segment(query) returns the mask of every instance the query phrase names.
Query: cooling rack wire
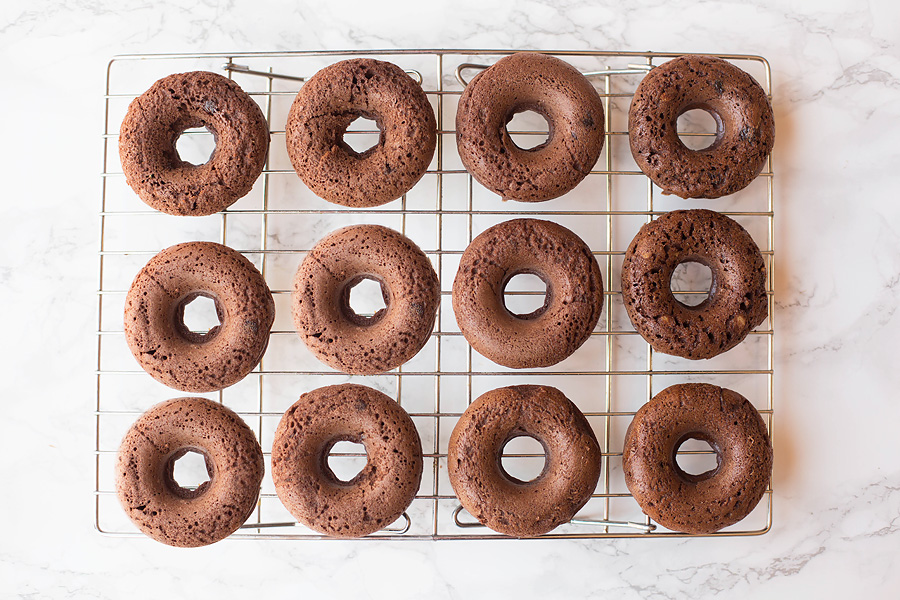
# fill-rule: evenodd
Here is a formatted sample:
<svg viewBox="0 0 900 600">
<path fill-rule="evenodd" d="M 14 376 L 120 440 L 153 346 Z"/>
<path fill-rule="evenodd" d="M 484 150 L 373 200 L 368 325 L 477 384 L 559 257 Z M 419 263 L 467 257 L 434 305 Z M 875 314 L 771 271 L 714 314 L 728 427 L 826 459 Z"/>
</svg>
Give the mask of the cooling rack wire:
<svg viewBox="0 0 900 600">
<path fill-rule="evenodd" d="M 118 444 L 130 424 L 151 405 L 180 394 L 153 381 L 130 357 L 122 330 L 122 308 L 130 280 L 152 255 L 173 243 L 204 239 L 228 245 L 245 254 L 262 272 L 275 296 L 277 316 L 268 349 L 258 367 L 237 386 L 206 395 L 235 409 L 254 430 L 265 452 L 267 473 L 256 512 L 233 539 L 328 539 L 296 524 L 277 499 L 269 474 L 272 433 L 284 410 L 303 392 L 326 385 L 352 381 L 378 388 L 394 398 L 410 413 L 422 437 L 426 468 L 418 495 L 402 518 L 388 528 L 362 539 L 497 539 L 505 537 L 479 526 L 458 504 L 446 475 L 446 443 L 457 419 L 473 400 L 489 389 L 521 383 L 541 383 L 558 387 L 585 413 L 603 448 L 602 475 L 593 496 L 575 519 L 541 538 L 673 537 L 683 535 L 666 530 L 646 517 L 626 489 L 620 466 L 625 429 L 638 408 L 656 393 L 677 382 L 703 381 L 736 389 L 756 405 L 771 432 L 773 417 L 774 174 L 771 156 L 759 177 L 741 193 L 715 201 L 687 201 L 663 195 L 636 166 L 628 151 L 627 111 L 634 88 L 647 71 L 678 53 L 582 51 L 548 52 L 575 65 L 594 83 L 605 108 L 605 145 L 599 161 L 585 181 L 564 197 L 539 204 L 504 202 L 475 182 L 462 166 L 455 149 L 455 106 L 468 78 L 513 50 L 377 50 L 365 51 L 136 55 L 114 57 L 107 70 L 99 247 L 98 333 L 95 469 L 95 527 L 105 535 L 140 536 L 116 502 L 112 470 Z M 606 287 L 604 312 L 590 339 L 573 356 L 552 368 L 516 371 L 499 367 L 473 352 L 461 335 L 451 312 L 450 291 L 459 257 L 472 238 L 494 223 L 521 216 L 552 219 L 576 231 L 595 252 Z M 315 241 L 334 228 L 363 221 L 388 225 L 411 237 L 429 256 L 442 280 L 442 301 L 432 338 L 416 358 L 390 373 L 372 377 L 352 377 L 329 370 L 309 355 L 290 323 L 290 277 Z M 423 86 L 435 110 L 439 135 L 435 157 L 422 181 L 399 200 L 371 209 L 343 208 L 317 199 L 298 180 L 285 154 L 284 129 L 288 108 L 303 80 L 327 65 L 357 55 L 396 62 Z M 769 319 L 735 349 L 711 360 L 694 362 L 658 354 L 633 330 L 622 305 L 618 280 L 624 250 L 640 226 L 665 211 L 704 206 L 731 216 L 747 228 L 763 252 L 768 274 Z M 265 169 L 250 194 L 222 213 L 202 218 L 170 217 L 144 206 L 125 183 L 117 153 L 117 132 L 128 103 L 164 74 L 200 69 L 226 73 L 254 97 L 267 116 L 272 142 Z M 763 535 L 772 525 L 772 484 L 759 505 L 745 520 L 713 536 Z M 522 438 L 507 445 L 503 465 L 510 473 L 526 477 L 539 472 L 543 454 L 533 446 L 516 445 Z M 528 148 L 546 136 L 546 124 L 527 114 L 509 124 L 515 141 Z M 771 97 L 771 71 L 763 56 L 719 55 L 751 73 Z M 684 302 L 702 298 L 710 283 L 690 270 L 673 278 L 673 288 Z M 329 461 L 336 471 L 356 472 L 365 462 L 364 451 L 335 448 Z M 507 304 L 534 302 L 543 292 L 532 280 L 509 288 Z M 685 143 L 702 145 L 711 135 L 689 116 L 678 125 Z M 711 459 L 710 449 L 685 445 L 678 454 L 682 466 Z M 347 134 L 348 143 L 377 141 L 377 131 L 358 120 Z M 178 142 L 186 147 L 215 144 L 206 130 L 188 130 Z"/>
</svg>

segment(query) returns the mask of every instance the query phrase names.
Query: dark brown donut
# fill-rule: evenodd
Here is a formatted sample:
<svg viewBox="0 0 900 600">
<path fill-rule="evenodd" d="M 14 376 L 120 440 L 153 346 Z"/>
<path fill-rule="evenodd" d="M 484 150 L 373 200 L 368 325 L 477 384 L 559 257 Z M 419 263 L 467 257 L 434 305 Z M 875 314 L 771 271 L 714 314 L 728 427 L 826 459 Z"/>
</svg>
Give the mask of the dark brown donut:
<svg viewBox="0 0 900 600">
<path fill-rule="evenodd" d="M 296 329 L 307 346 L 323 363 L 346 373 L 368 375 L 385 372 L 406 362 L 421 350 L 431 335 L 440 298 L 440 287 L 437 275 L 427 256 L 410 239 L 391 229 L 376 225 L 357 225 L 343 228 L 333 232 L 318 242 L 299 267 L 294 280 L 293 317 Z M 370 317 L 358 316 L 349 305 L 349 290 L 363 278 L 380 282 L 385 307 Z"/>
<path fill-rule="evenodd" d="M 557 389 L 549 386 L 522 385 L 495 389 L 480 396 L 463 414 L 451 434 L 448 451 L 448 470 L 451 484 L 463 507 L 481 523 L 498 532 L 517 537 L 531 537 L 541 535 L 572 519 L 595 490 L 601 470 L 601 449 L 587 420 L 574 404 Z M 525 483 L 507 474 L 501 463 L 502 451 L 507 442 L 518 436 L 529 436 L 541 443 L 546 456 L 544 470 L 533 480 Z"/>
<path fill-rule="evenodd" d="M 208 392 L 228 387 L 245 377 L 258 363 L 266 349 L 275 311 L 272 295 L 258 270 L 241 254 L 225 246 L 210 242 L 188 242 L 167 248 L 153 257 L 136 276 L 125 300 L 125 337 L 132 354 L 144 370 L 165 385 L 187 392 Z M 191 332 L 183 323 L 184 307 L 200 295 L 214 300 L 220 324 L 205 334 Z"/>
<path fill-rule="evenodd" d="M 245 522 L 256 506 L 264 470 L 263 453 L 252 430 L 231 410 L 215 402 L 202 398 L 178 398 L 158 404 L 142 415 L 126 433 L 119 450 L 116 467 L 116 489 L 121 505 L 129 517 L 142 532 L 155 540 L 172 546 L 193 547 L 208 545 L 227 537 Z M 173 477 L 174 462 L 190 450 L 204 456 L 209 480 L 194 490 L 180 487 Z"/>
<path fill-rule="evenodd" d="M 548 55 L 524 52 L 505 57 L 475 77 L 466 87 L 459 102 L 456 120 L 458 152 L 465 167 L 482 185 L 507 199 L 529 202 L 545 201 L 565 194 L 589 174 L 599 157 L 604 141 L 604 112 L 602 102 L 590 82 L 575 68 L 561 60 Z M 549 137 L 545 143 L 530 149 L 519 148 L 510 137 L 506 127 L 516 113 L 533 111 L 543 116 L 549 125 Z"/>
<path fill-rule="evenodd" d="M 589 337 L 601 314 L 604 298 L 602 277 L 597 262 L 588 246 L 573 232 L 553 222 L 531 219 L 516 219 L 493 226 L 475 238 L 462 255 L 453 287 L 453 309 L 461 331 L 475 350 L 496 363 L 511 368 L 545 367 L 558 363 L 576 351 Z M 505 307 L 504 290 L 511 277 L 523 273 L 534 274 L 543 280 L 547 287 L 544 305 L 528 315 L 515 315 Z"/>
<path fill-rule="evenodd" d="M 422 87 L 395 64 L 365 58 L 359 58 L 339 62 L 321 70 L 304 83 L 289 112 L 286 135 L 287 149 L 292 165 L 303 182 L 316 194 L 329 202 L 352 207 L 370 207 L 384 204 L 400 197 L 415 185 L 424 174 L 433 156 L 436 144 L 436 123 L 433 110 Z M 374 120 L 381 132 L 377 146 L 359 154 L 342 140 L 348 126 L 359 117 Z"/>
<path fill-rule="evenodd" d="M 691 359 L 711 358 L 736 346 L 756 327 L 766 319 L 768 308 L 765 264 L 758 247 L 746 230 L 733 220 L 716 212 L 702 209 L 672 211 L 643 226 L 631 243 L 625 255 L 622 270 L 622 291 L 626 310 L 635 328 L 656 351 Z M 689 261 L 706 265 L 713 272 L 709 297 L 697 306 L 688 306 L 675 299 L 670 287 L 670 280 L 676 267 Z"/>
<path fill-rule="evenodd" d="M 276 429 L 272 453 L 272 471 L 277 494 L 290 513 L 301 523 L 320 533 L 340 537 L 361 537 L 384 528 L 399 518 L 411 503 L 419 487 L 423 469 L 421 442 L 413 421 L 394 400 L 382 393 L 362 385 L 345 384 L 320 388 L 305 394 L 287 411 Z M 335 476 L 326 461 L 330 450 L 338 441 L 350 441 L 364 445 L 368 459 L 365 468 L 351 480 L 345 483 Z"/>
<path fill-rule="evenodd" d="M 775 133 L 773 111 L 765 92 L 750 75 L 724 60 L 709 56 L 682 56 L 652 69 L 637 88 L 629 112 L 629 135 L 632 154 L 640 169 L 667 194 L 674 194 L 683 198 L 716 198 L 734 193 L 744 188 L 760 173 L 773 146 Z M 677 118 L 691 109 L 702 109 L 712 115 L 718 125 L 714 144 L 700 150 L 690 150 L 678 138 Z"/>
<path fill-rule="evenodd" d="M 211 72 L 190 72 L 168 76 L 154 83 L 151 88 L 132 102 L 120 128 L 119 143 L 120 158 L 127 182 L 146 204 L 167 214 L 196 216 L 212 214 L 226 208 L 248 193 L 264 167 L 269 141 L 268 125 L 257 103 L 233 81 Z M 215 136 L 216 147 L 208 162 L 197 166 L 181 160 L 174 144 L 185 130 L 204 126 Z"/>
<path fill-rule="evenodd" d="M 772 470 L 773 452 L 765 423 L 751 403 L 734 391 L 707 384 L 682 384 L 665 388 L 638 411 L 625 435 L 623 466 L 627 487 L 646 514 L 668 529 L 692 534 L 708 534 L 738 522 L 752 511 L 765 493 Z M 707 442 L 717 454 L 717 468 L 697 475 L 685 473 L 674 458 L 682 443 L 692 438 Z"/>
</svg>

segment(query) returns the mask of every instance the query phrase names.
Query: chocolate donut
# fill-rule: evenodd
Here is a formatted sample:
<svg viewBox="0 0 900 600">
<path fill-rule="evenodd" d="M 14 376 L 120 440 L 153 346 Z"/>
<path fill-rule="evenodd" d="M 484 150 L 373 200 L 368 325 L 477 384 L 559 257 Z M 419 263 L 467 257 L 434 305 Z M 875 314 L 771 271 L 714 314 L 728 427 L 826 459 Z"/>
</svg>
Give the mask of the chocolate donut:
<svg viewBox="0 0 900 600">
<path fill-rule="evenodd" d="M 602 276 L 590 248 L 573 232 L 553 222 L 531 219 L 515 219 L 491 227 L 475 238 L 462 255 L 453 287 L 453 308 L 460 330 L 474 349 L 489 359 L 503 366 L 514 368 L 546 367 L 557 363 L 569 356 L 588 339 L 601 314 L 604 299 Z M 505 307 L 503 291 L 511 278 L 522 273 L 535 274 L 547 285 L 544 305 L 528 315 L 516 315 Z"/>
<path fill-rule="evenodd" d="M 255 101 L 234 82 L 214 73 L 200 71 L 170 75 L 154 83 L 151 88 L 131 103 L 121 126 L 119 137 L 119 153 L 126 181 L 145 203 L 158 210 L 173 215 L 209 215 L 224 209 L 249 192 L 264 167 L 269 141 L 268 127 L 264 115 Z M 207 163 L 197 166 L 181 160 L 175 145 L 178 138 L 186 129 L 203 126 L 215 136 L 216 148 Z"/>
<path fill-rule="evenodd" d="M 124 332 L 128 346 L 141 367 L 155 379 L 170 387 L 189 392 L 208 392 L 228 387 L 245 377 L 258 363 L 266 349 L 275 311 L 272 295 L 261 275 L 249 260 L 228 247 L 213 242 L 188 242 L 169 247 L 156 255 L 144 266 L 135 278 L 125 300 Z M 210 298 L 215 304 L 220 324 L 204 334 L 190 331 L 183 322 L 185 306 L 199 296 Z"/>
<path fill-rule="evenodd" d="M 596 487 L 601 469 L 601 449 L 587 420 L 574 404 L 557 389 L 549 386 L 522 385 L 496 389 L 483 394 L 465 411 L 451 434 L 448 451 L 448 470 L 451 484 L 463 507 L 481 523 L 498 532 L 517 537 L 531 537 L 541 535 L 570 520 L 588 500 Z M 501 464 L 503 448 L 512 438 L 529 436 L 544 446 L 545 469 L 534 479 L 525 483 L 509 475 Z"/>
<path fill-rule="evenodd" d="M 433 110 L 422 87 L 395 64 L 366 58 L 357 58 L 336 63 L 319 71 L 302 86 L 290 109 L 286 129 L 287 150 L 292 164 L 298 175 L 315 194 L 332 203 L 353 207 L 370 207 L 384 204 L 402 196 L 420 180 L 432 159 L 436 144 L 436 123 Z M 374 120 L 380 132 L 379 144 L 359 154 L 342 140 L 348 126 L 359 117 Z"/>
<path fill-rule="evenodd" d="M 765 423 L 751 403 L 734 391 L 707 384 L 682 384 L 668 387 L 654 397 L 637 412 L 626 433 L 624 446 L 623 467 L 627 487 L 646 514 L 668 529 L 693 534 L 708 534 L 738 522 L 752 511 L 765 493 L 772 470 L 773 452 Z M 694 476 L 682 470 L 676 462 L 677 449 L 690 438 L 707 442 L 716 454 L 717 468 Z"/>
<path fill-rule="evenodd" d="M 775 133 L 773 111 L 765 92 L 751 76 L 737 67 L 719 58 L 693 55 L 679 57 L 652 69 L 639 84 L 632 101 L 629 113 L 629 135 L 631 152 L 640 169 L 667 194 L 674 194 L 683 198 L 716 198 L 737 192 L 745 187 L 760 173 L 773 146 Z M 710 114 L 717 123 L 716 139 L 709 147 L 699 150 L 688 149 L 678 137 L 677 118 L 691 109 L 702 109 Z"/>
<path fill-rule="evenodd" d="M 629 317 L 635 328 L 656 351 L 691 359 L 711 358 L 736 346 L 767 317 L 766 267 L 758 247 L 746 230 L 733 220 L 716 212 L 702 209 L 672 211 L 643 226 L 631 243 L 625 255 L 621 275 L 623 299 Z M 676 267 L 689 261 L 706 265 L 712 271 L 712 282 L 708 298 L 696 306 L 689 306 L 677 301 L 670 287 L 670 280 Z"/>
<path fill-rule="evenodd" d="M 248 518 L 256 506 L 264 470 L 263 453 L 252 430 L 230 409 L 204 398 L 178 398 L 158 404 L 143 414 L 126 433 L 119 449 L 116 466 L 116 490 L 121 504 L 128 516 L 143 533 L 160 542 L 177 547 L 194 547 L 207 545 L 223 539 L 238 529 Z M 193 490 L 181 487 L 174 479 L 174 462 L 190 451 L 203 455 L 209 480 Z"/>
<path fill-rule="evenodd" d="M 459 101 L 456 122 L 458 152 L 465 167 L 482 185 L 507 199 L 529 202 L 545 201 L 565 194 L 589 174 L 599 157 L 604 141 L 604 112 L 602 102 L 590 82 L 576 68 L 550 55 L 523 52 L 505 57 L 475 77 L 466 87 Z M 545 142 L 531 149 L 519 148 L 512 139 L 506 127 L 516 113 L 534 111 L 545 118 L 549 126 L 549 137 Z"/>
<path fill-rule="evenodd" d="M 338 537 L 361 537 L 384 528 L 399 518 L 411 503 L 419 487 L 423 469 L 421 442 L 413 421 L 397 403 L 383 393 L 362 385 L 345 384 L 320 388 L 305 394 L 287 410 L 276 430 L 272 450 L 272 473 L 277 494 L 286 508 L 299 522 L 320 533 Z M 340 481 L 328 465 L 327 458 L 332 447 L 339 441 L 349 441 L 365 445 L 367 465 L 350 481 Z"/>
<path fill-rule="evenodd" d="M 385 372 L 406 362 L 421 350 L 431 335 L 440 298 L 440 287 L 437 275 L 427 256 L 409 238 L 389 228 L 377 225 L 355 225 L 336 230 L 318 242 L 302 262 L 295 276 L 292 300 L 295 327 L 308 348 L 324 363 L 346 373 L 368 375 Z M 374 280 L 380 284 L 385 307 L 369 318 L 356 314 L 349 305 L 350 289 L 364 279 Z"/>
</svg>

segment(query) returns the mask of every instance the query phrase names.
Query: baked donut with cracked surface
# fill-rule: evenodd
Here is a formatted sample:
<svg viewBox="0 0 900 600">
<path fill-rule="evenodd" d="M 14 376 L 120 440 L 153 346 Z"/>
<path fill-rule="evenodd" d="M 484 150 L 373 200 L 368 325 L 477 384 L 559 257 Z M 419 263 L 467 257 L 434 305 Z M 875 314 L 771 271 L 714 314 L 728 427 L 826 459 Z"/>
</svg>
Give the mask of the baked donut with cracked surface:
<svg viewBox="0 0 900 600">
<path fill-rule="evenodd" d="M 178 398 L 158 404 L 143 414 L 126 433 L 119 449 L 116 466 L 116 490 L 120 502 L 127 515 L 143 533 L 158 541 L 172 546 L 193 547 L 208 545 L 226 537 L 238 529 L 255 509 L 264 472 L 263 453 L 253 432 L 236 413 L 222 405 L 204 398 Z M 204 457 L 209 480 L 193 490 L 179 486 L 174 477 L 174 463 L 188 452 L 197 452 Z"/>
<path fill-rule="evenodd" d="M 387 527 L 403 514 L 414 498 L 419 487 L 423 469 L 421 442 L 413 421 L 399 404 L 383 393 L 362 385 L 345 384 L 320 388 L 305 394 L 286 411 L 275 432 L 272 454 L 272 473 L 277 495 L 290 513 L 301 523 L 320 533 L 338 537 L 361 537 Z M 350 441 L 364 445 L 367 456 L 366 466 L 349 481 L 340 481 L 328 465 L 327 458 L 332 447 L 339 441 Z"/>
<path fill-rule="evenodd" d="M 768 312 L 765 263 L 758 247 L 747 231 L 737 222 L 722 214 L 703 209 L 673 211 L 662 215 L 641 228 L 626 251 L 621 276 L 623 300 L 629 317 L 635 328 L 656 351 L 689 359 L 708 359 L 733 348 L 766 319 Z M 670 282 L 676 266 L 689 262 L 702 263 L 712 271 L 712 283 L 708 298 L 695 307 L 678 302 L 671 290 Z"/>
<path fill-rule="evenodd" d="M 269 142 L 268 126 L 259 105 L 236 83 L 215 73 L 199 71 L 171 75 L 161 79 L 131 103 L 120 129 L 119 140 L 119 153 L 126 181 L 145 203 L 167 214 L 199 216 L 213 214 L 226 208 L 248 193 L 264 168 Z M 213 154 L 205 164 L 194 165 L 180 159 L 175 143 L 184 130 L 203 126 L 214 135 L 216 144 Z"/>
<path fill-rule="evenodd" d="M 674 194 L 683 198 L 716 198 L 734 193 L 746 187 L 761 171 L 774 144 L 775 129 L 772 107 L 762 87 L 746 72 L 726 61 L 712 56 L 689 55 L 674 59 L 652 69 L 639 84 L 629 109 L 629 140 L 632 154 L 640 169 L 667 194 Z M 712 115 L 717 124 L 715 141 L 705 149 L 693 150 L 685 146 L 678 137 L 677 118 L 691 109 L 701 109 Z"/>
<path fill-rule="evenodd" d="M 252 263 L 235 250 L 214 242 L 188 242 L 169 247 L 156 255 L 141 269 L 132 284 L 125 299 L 124 329 L 127 345 L 140 366 L 155 379 L 170 387 L 189 392 L 208 392 L 225 388 L 243 379 L 259 362 L 267 346 L 275 312 L 272 295 L 262 276 Z M 184 307 L 199 296 L 213 299 L 220 324 L 204 334 L 190 331 L 184 323 Z"/>
<path fill-rule="evenodd" d="M 671 386 L 660 392 L 638 411 L 626 432 L 623 455 L 623 469 L 627 487 L 646 514 L 668 529 L 691 534 L 709 534 L 740 521 L 754 509 L 766 491 L 772 470 L 773 452 L 767 428 L 759 413 L 746 398 L 731 390 L 708 384 L 692 383 Z M 717 467 L 695 476 L 682 470 L 675 459 L 678 449 L 688 438 L 706 441 L 716 454 Z"/>
<path fill-rule="evenodd" d="M 459 101 L 456 119 L 457 147 L 464 166 L 481 184 L 506 199 L 528 202 L 538 202 L 558 197 L 571 190 L 588 175 L 598 159 L 604 143 L 604 110 L 599 96 L 589 81 L 571 65 L 559 59 L 545 54 L 522 52 L 505 57 L 476 76 L 466 87 Z M 506 128 L 515 113 L 533 111 L 546 118 L 550 133 L 546 142 L 529 149 L 518 148 Z"/>
<path fill-rule="evenodd" d="M 432 332 L 440 299 L 440 284 L 430 260 L 414 242 L 397 231 L 378 225 L 355 225 L 336 230 L 319 241 L 301 263 L 295 276 L 292 295 L 294 324 L 305 345 L 324 363 L 345 373 L 368 375 L 384 372 L 397 367 L 415 356 L 427 342 Z M 385 307 L 369 317 L 356 314 L 350 305 L 350 290 L 364 278 L 380 283 Z"/>
<path fill-rule="evenodd" d="M 298 177 L 318 196 L 332 203 L 352 207 L 373 207 L 395 200 L 412 188 L 423 176 L 432 158 L 436 145 L 436 122 L 433 110 L 423 89 L 399 67 L 391 63 L 367 58 L 357 58 L 339 62 L 321 70 L 303 84 L 290 109 L 286 129 L 287 152 Z M 347 127 L 359 117 L 374 120 L 380 132 L 379 143 L 359 154 L 342 139 Z"/>
<path fill-rule="evenodd" d="M 548 532 L 571 519 L 589 499 L 597 484 L 601 469 L 601 449 L 587 420 L 577 407 L 557 389 L 549 386 L 522 385 L 496 389 L 483 394 L 465 411 L 451 434 L 448 450 L 448 471 L 452 486 L 463 507 L 484 525 L 498 532 L 517 537 L 534 537 Z M 525 483 L 507 474 L 501 463 L 503 449 L 508 441 L 519 436 L 532 437 L 544 447 L 545 469 L 534 479 Z"/>
<path fill-rule="evenodd" d="M 534 219 L 514 219 L 491 227 L 476 237 L 463 253 L 454 283 L 452 296 L 454 313 L 462 333 L 475 350 L 496 363 L 510 368 L 530 368 L 551 366 L 570 356 L 588 339 L 601 314 L 604 298 L 602 277 L 597 262 L 588 246 L 573 232 L 556 223 Z M 534 274 L 547 285 L 544 305 L 528 315 L 516 315 L 506 308 L 503 292 L 511 278 L 522 273 Z"/>
</svg>

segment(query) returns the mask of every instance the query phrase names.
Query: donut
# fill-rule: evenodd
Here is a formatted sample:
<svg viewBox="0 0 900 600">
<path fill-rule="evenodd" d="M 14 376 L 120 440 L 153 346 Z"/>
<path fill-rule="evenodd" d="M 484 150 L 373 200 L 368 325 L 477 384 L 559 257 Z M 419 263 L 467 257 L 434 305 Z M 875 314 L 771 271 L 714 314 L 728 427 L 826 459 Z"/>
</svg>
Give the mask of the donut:
<svg viewBox="0 0 900 600">
<path fill-rule="evenodd" d="M 492 390 L 480 396 L 462 415 L 451 434 L 448 451 L 448 471 L 451 484 L 463 507 L 482 524 L 498 532 L 517 537 L 532 537 L 541 535 L 572 519 L 595 490 L 601 470 L 601 449 L 587 420 L 574 404 L 555 387 L 534 385 L 519 385 Z M 503 448 L 509 440 L 522 436 L 532 437 L 542 445 L 545 453 L 544 470 L 533 481 L 520 481 L 507 473 L 501 463 Z"/>
<path fill-rule="evenodd" d="M 393 399 L 378 391 L 362 385 L 344 384 L 320 388 L 305 394 L 287 410 L 276 429 L 272 452 L 272 472 L 277 495 L 289 512 L 301 523 L 317 532 L 336 537 L 361 537 L 384 528 L 401 516 L 411 503 L 419 487 L 423 470 L 421 442 L 412 419 Z M 367 456 L 366 466 L 350 481 L 340 481 L 328 465 L 327 458 L 332 447 L 339 441 L 349 441 L 364 445 Z"/>
<path fill-rule="evenodd" d="M 318 196 L 332 203 L 352 207 L 370 207 L 382 205 L 402 196 L 422 178 L 432 158 L 436 145 L 436 123 L 433 110 L 423 89 L 399 67 L 391 63 L 365 58 L 358 58 L 339 62 L 321 70 L 303 84 L 290 109 L 286 129 L 287 150 L 291 162 L 300 179 Z M 374 120 L 380 132 L 379 144 L 359 154 L 342 140 L 348 126 L 359 117 Z"/>
<path fill-rule="evenodd" d="M 557 58 L 542 54 L 524 52 L 505 57 L 479 74 L 467 85 L 460 98 L 456 116 L 457 146 L 462 163 L 478 182 L 503 198 L 526 202 L 539 202 L 558 197 L 571 190 L 588 175 L 598 159 L 604 143 L 604 110 L 599 96 L 589 81 L 572 66 Z M 545 118 L 550 127 L 547 142 L 530 149 L 519 148 L 510 137 L 506 127 L 516 113 L 533 111 Z"/>
<path fill-rule="evenodd" d="M 621 286 L 626 311 L 635 328 L 656 351 L 689 359 L 708 359 L 733 348 L 766 319 L 768 312 L 765 263 L 759 249 L 747 231 L 732 219 L 713 211 L 697 209 L 672 211 L 643 226 L 627 248 L 621 272 Z M 688 262 L 695 262 L 706 266 L 712 271 L 712 282 L 708 298 L 696 306 L 689 306 L 677 301 L 669 286 L 675 267 Z"/>
<path fill-rule="evenodd" d="M 213 242 L 188 242 L 169 247 L 153 257 L 136 276 L 125 298 L 124 331 L 129 349 L 142 368 L 155 379 L 172 388 L 193 393 L 214 391 L 230 386 L 245 377 L 258 363 L 266 348 L 275 313 L 273 298 L 263 278 L 250 261 L 234 250 Z M 220 324 L 204 334 L 190 331 L 183 322 L 185 306 L 200 295 L 214 301 Z"/>
<path fill-rule="evenodd" d="M 533 219 L 514 219 L 491 227 L 475 238 L 462 255 L 452 290 L 453 309 L 460 329 L 468 342 L 479 353 L 498 364 L 513 368 L 545 367 L 558 363 L 573 353 L 588 339 L 601 314 L 604 297 L 602 277 L 597 262 L 590 249 L 576 234 L 556 223 Z M 505 307 L 504 291 L 511 277 L 523 273 L 534 274 L 546 284 L 544 305 L 528 315 L 516 315 Z"/>
<path fill-rule="evenodd" d="M 737 392 L 708 384 L 693 383 L 669 386 L 654 397 L 638 411 L 626 432 L 623 455 L 623 470 L 627 487 L 644 512 L 654 520 L 670 530 L 694 534 L 709 534 L 740 521 L 752 511 L 765 493 L 772 471 L 773 451 L 765 423 L 751 403 Z M 688 474 L 680 468 L 675 458 L 679 448 L 688 438 L 706 441 L 716 454 L 717 468 L 697 475 Z"/>
<path fill-rule="evenodd" d="M 234 412 L 222 405 L 204 398 L 175 398 L 156 405 L 142 415 L 126 433 L 119 449 L 116 465 L 116 490 L 121 505 L 132 522 L 146 535 L 162 543 L 179 547 L 196 547 L 210 544 L 229 536 L 245 522 L 256 506 L 264 470 L 263 453 L 252 430 Z M 190 451 L 198 453 L 204 457 L 209 480 L 193 490 L 181 487 L 174 478 L 174 462 Z"/>
<path fill-rule="evenodd" d="M 336 230 L 318 242 L 302 262 L 295 276 L 292 295 L 294 323 L 297 331 L 309 349 L 320 361 L 333 368 L 349 374 L 371 375 L 384 372 L 400 366 L 418 353 L 430 338 L 441 294 L 438 277 L 428 258 L 413 241 L 392 229 L 377 225 L 355 225 Z M 357 315 L 349 305 L 350 290 L 363 279 L 375 280 L 380 284 L 385 307 L 372 316 Z"/>
<path fill-rule="evenodd" d="M 257 103 L 233 81 L 214 73 L 199 71 L 167 76 L 154 83 L 147 91 L 132 101 L 120 128 L 119 153 L 127 184 L 150 206 L 167 214 L 197 216 L 213 214 L 226 208 L 248 193 L 263 169 L 268 149 L 269 135 L 266 119 Z M 175 145 L 178 138 L 186 129 L 204 127 L 214 135 L 216 143 L 214 152 L 206 164 L 196 165 L 181 160 Z"/>
<path fill-rule="evenodd" d="M 674 194 L 683 198 L 716 198 L 734 193 L 746 187 L 760 173 L 773 146 L 775 133 L 772 107 L 763 89 L 750 75 L 724 60 L 709 56 L 682 56 L 652 69 L 639 84 L 629 109 L 629 136 L 631 152 L 640 169 L 666 194 Z M 699 150 L 688 149 L 678 137 L 677 118 L 691 109 L 703 109 L 715 119 L 717 126 L 715 141 L 709 147 Z"/>
</svg>

